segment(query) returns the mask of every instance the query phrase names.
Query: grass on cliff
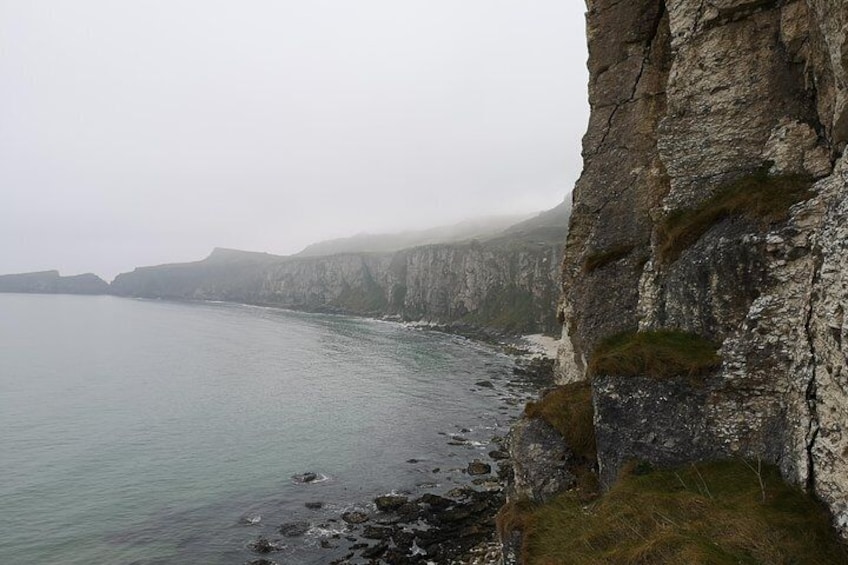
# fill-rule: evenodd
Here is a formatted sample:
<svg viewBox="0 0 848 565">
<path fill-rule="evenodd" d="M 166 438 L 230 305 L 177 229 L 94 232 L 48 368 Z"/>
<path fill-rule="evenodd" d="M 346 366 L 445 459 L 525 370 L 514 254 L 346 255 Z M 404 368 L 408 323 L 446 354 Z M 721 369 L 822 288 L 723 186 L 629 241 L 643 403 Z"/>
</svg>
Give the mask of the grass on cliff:
<svg viewBox="0 0 848 565">
<path fill-rule="evenodd" d="M 646 376 L 656 378 L 666 378 L 674 376 L 697 376 L 708 372 L 719 366 L 721 361 L 715 344 L 695 334 L 674 330 L 662 330 L 647 332 L 628 332 L 614 335 L 602 341 L 595 349 L 590 358 L 588 367 L 590 375 L 633 376 Z"/>
<path fill-rule="evenodd" d="M 811 198 L 812 181 L 809 177 L 798 175 L 768 176 L 767 172 L 761 171 L 732 182 L 718 189 L 716 193 L 696 208 L 680 210 L 669 214 L 659 225 L 659 244 L 658 255 L 660 260 L 669 263 L 675 261 L 683 251 L 695 243 L 711 226 L 728 217 L 745 217 L 764 226 L 787 220 L 789 209 L 793 204 Z"/>
<path fill-rule="evenodd" d="M 546 393 L 539 401 L 528 403 L 525 409 L 525 415 L 530 418 L 540 418 L 547 422 L 563 436 L 569 446 L 575 454 L 586 459 L 595 460 L 596 454 L 591 385 L 584 381 L 558 387 Z"/>
<path fill-rule="evenodd" d="M 674 470 L 652 471 L 642 475 L 624 474 L 609 492 L 587 505 L 576 491 L 566 492 L 545 505 L 515 504 L 508 510 L 509 525 L 523 532 L 522 562 L 529 565 L 590 564 L 766 564 L 814 563 L 823 565 L 848 563 L 848 553 L 831 528 L 826 510 L 801 490 L 784 482 L 775 467 L 736 461 L 725 461 L 693 465 Z"/>
</svg>

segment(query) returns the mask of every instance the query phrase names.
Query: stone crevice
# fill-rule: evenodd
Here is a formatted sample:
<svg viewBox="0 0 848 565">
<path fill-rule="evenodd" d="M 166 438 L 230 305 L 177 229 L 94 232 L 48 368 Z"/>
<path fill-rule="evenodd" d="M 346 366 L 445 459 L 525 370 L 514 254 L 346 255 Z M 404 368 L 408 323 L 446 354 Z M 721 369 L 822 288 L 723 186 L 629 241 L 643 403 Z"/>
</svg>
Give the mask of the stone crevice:
<svg viewBox="0 0 848 565">
<path fill-rule="evenodd" d="M 605 144 L 610 132 L 613 128 L 613 122 L 617 114 L 622 107 L 637 100 L 637 93 L 646 68 L 650 62 L 651 54 L 656 40 L 658 36 L 661 22 L 666 13 L 666 8 L 664 3 L 662 3 L 652 25 L 652 29 L 648 40 L 644 43 L 641 63 L 637 74 L 633 82 L 632 88 L 628 97 L 623 101 L 615 103 L 613 108 L 607 120 L 604 132 L 593 154 L 596 155 L 605 149 Z"/>
<path fill-rule="evenodd" d="M 811 291 L 806 306 L 804 321 L 804 335 L 806 339 L 809 353 L 809 378 L 805 392 L 805 400 L 807 404 L 809 420 L 805 440 L 805 449 L 807 470 L 806 477 L 806 487 L 809 492 L 815 492 L 815 466 L 814 448 L 819 432 L 819 426 L 816 369 L 819 363 L 813 331 L 813 321 L 815 309 L 816 289 L 820 287 L 821 273 L 823 258 L 820 253 L 815 253 L 813 269 L 810 279 L 810 285 Z"/>
</svg>

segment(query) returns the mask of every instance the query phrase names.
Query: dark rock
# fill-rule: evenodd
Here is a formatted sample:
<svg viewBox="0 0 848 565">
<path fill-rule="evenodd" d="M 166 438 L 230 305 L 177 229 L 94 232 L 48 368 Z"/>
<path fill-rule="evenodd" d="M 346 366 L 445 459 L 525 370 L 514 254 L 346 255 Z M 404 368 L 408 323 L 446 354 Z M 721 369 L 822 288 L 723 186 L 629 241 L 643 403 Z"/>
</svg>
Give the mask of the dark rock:
<svg viewBox="0 0 848 565">
<path fill-rule="evenodd" d="M 722 384 L 708 379 L 700 386 L 692 386 L 687 377 L 658 380 L 642 377 L 619 378 L 602 376 L 592 383 L 593 391 L 597 391 L 596 425 L 595 429 L 599 460 L 601 464 L 600 483 L 607 489 L 614 481 L 621 467 L 630 459 L 638 459 L 660 467 L 678 465 L 693 461 L 734 457 L 728 445 L 712 433 L 714 426 L 709 415 L 709 399 L 719 396 L 715 389 Z M 781 436 L 774 434 L 773 442 L 765 453 L 768 459 L 778 458 Z M 774 422 L 773 427 L 778 430 L 778 424 Z"/>
<path fill-rule="evenodd" d="M 300 484 L 308 484 L 316 481 L 319 477 L 318 473 L 311 472 L 307 472 L 302 474 L 292 476 L 293 481 Z"/>
<path fill-rule="evenodd" d="M 365 522 L 369 519 L 368 515 L 362 512 L 358 511 L 350 511 L 342 514 L 342 518 L 346 523 L 351 524 L 361 524 Z"/>
<path fill-rule="evenodd" d="M 320 509 L 324 506 L 324 503 L 319 501 L 314 501 L 312 502 L 306 502 L 304 505 L 306 508 L 315 510 Z"/>
<path fill-rule="evenodd" d="M 280 533 L 288 537 L 298 537 L 304 535 L 309 530 L 310 526 L 309 522 L 293 522 L 282 524 L 279 529 Z"/>
<path fill-rule="evenodd" d="M 364 528 L 362 536 L 367 539 L 372 539 L 383 540 L 387 539 L 391 536 L 393 531 L 392 528 L 386 527 L 381 527 L 369 525 Z"/>
<path fill-rule="evenodd" d="M 442 523 L 454 523 L 463 521 L 469 519 L 472 515 L 472 509 L 467 506 L 463 506 L 443 511 L 436 514 L 436 519 Z"/>
<path fill-rule="evenodd" d="M 279 550 L 279 547 L 263 536 L 259 536 L 256 540 L 248 544 L 248 548 L 252 551 L 256 553 L 269 553 L 274 552 Z"/>
<path fill-rule="evenodd" d="M 248 562 L 247 561 L 247 565 L 276 565 L 278 564 L 274 561 L 264 558 L 258 558 L 260 559 L 255 559 Z"/>
<path fill-rule="evenodd" d="M 487 380 L 482 380 L 484 381 L 479 381 L 475 383 L 476 386 L 484 388 L 494 388 L 494 386 L 492 382 Z"/>
<path fill-rule="evenodd" d="M 388 544 L 382 543 L 377 545 L 366 550 L 362 552 L 362 556 L 367 559 L 374 559 L 378 558 L 386 552 L 388 548 Z"/>
<path fill-rule="evenodd" d="M 493 450 L 488 453 L 489 457 L 494 460 L 501 460 L 508 459 L 509 455 L 507 452 L 499 450 Z"/>
<path fill-rule="evenodd" d="M 520 361 L 513 369 L 513 373 L 524 377 L 537 385 L 549 385 L 554 383 L 554 372 L 555 360 L 550 358 L 542 357 L 538 357 L 525 361 Z"/>
<path fill-rule="evenodd" d="M 420 460 L 413 458 L 409 459 L 405 462 L 412 464 L 415 464 L 420 462 Z"/>
<path fill-rule="evenodd" d="M 333 549 L 339 546 L 333 544 L 327 539 L 322 539 L 320 543 L 320 546 L 325 549 Z"/>
<path fill-rule="evenodd" d="M 412 547 L 416 534 L 411 531 L 397 530 L 393 533 L 392 538 L 396 546 L 407 551 L 409 551 Z"/>
<path fill-rule="evenodd" d="M 480 475 L 487 474 L 491 473 L 491 466 L 478 460 L 475 460 L 468 464 L 467 471 L 469 475 Z"/>
<path fill-rule="evenodd" d="M 415 520 L 418 516 L 420 512 L 420 507 L 415 502 L 409 502 L 396 509 L 396 513 L 399 517 L 399 522 L 407 522 Z"/>
<path fill-rule="evenodd" d="M 384 495 L 376 498 L 374 501 L 378 510 L 382 512 L 393 512 L 405 504 L 410 500 L 407 497 L 398 495 Z"/>
<path fill-rule="evenodd" d="M 430 493 L 426 493 L 419 498 L 420 502 L 424 503 L 430 506 L 431 508 L 442 509 L 446 508 L 454 504 L 454 501 L 444 497 Z"/>
</svg>

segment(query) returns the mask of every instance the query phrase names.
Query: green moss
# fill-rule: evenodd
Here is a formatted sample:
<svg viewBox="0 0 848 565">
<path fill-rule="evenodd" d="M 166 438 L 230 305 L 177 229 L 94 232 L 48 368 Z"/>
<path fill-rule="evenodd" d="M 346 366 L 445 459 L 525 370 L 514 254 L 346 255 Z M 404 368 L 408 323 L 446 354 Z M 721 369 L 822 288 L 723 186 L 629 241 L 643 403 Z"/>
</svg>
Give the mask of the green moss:
<svg viewBox="0 0 848 565">
<path fill-rule="evenodd" d="M 628 243 L 627 245 L 619 245 L 601 252 L 591 254 L 585 259 L 583 267 L 584 273 L 590 273 L 612 263 L 620 260 L 628 256 L 636 246 Z"/>
<path fill-rule="evenodd" d="M 593 352 L 589 362 L 589 374 L 594 375 L 635 376 L 645 376 L 660 378 L 683 375 L 693 376 L 703 374 L 719 366 L 721 360 L 716 352 L 717 346 L 711 342 L 697 335 L 675 330 L 662 330 L 650 332 L 628 332 L 615 335 L 602 341 Z"/>
<path fill-rule="evenodd" d="M 718 189 L 715 194 L 696 208 L 681 210 L 669 214 L 658 226 L 659 236 L 659 245 L 658 254 L 661 261 L 672 262 L 678 258 L 683 251 L 695 243 L 711 226 L 728 217 L 744 217 L 757 222 L 763 227 L 787 220 L 789 208 L 794 204 L 810 198 L 812 181 L 809 177 L 797 175 L 789 175 L 770 177 L 764 170 L 755 174 L 736 180 Z"/>
<path fill-rule="evenodd" d="M 722 461 L 695 465 L 674 470 L 654 471 L 639 476 L 626 475 L 604 496 L 587 505 L 577 492 L 566 492 L 544 506 L 518 504 L 504 511 L 499 519 L 502 529 L 512 526 L 524 532 L 523 562 L 532 565 L 567 564 L 662 564 L 815 563 L 824 565 L 848 562 L 848 554 L 829 524 L 829 516 L 819 504 L 800 490 L 783 482 L 776 468 L 737 461 Z"/>
<path fill-rule="evenodd" d="M 590 384 L 584 381 L 558 387 L 548 392 L 537 402 L 529 402 L 525 409 L 525 414 L 531 418 L 541 418 L 552 426 L 565 438 L 567 443 L 575 454 L 586 459 L 595 460 L 596 452 L 593 418 L 592 394 Z"/>
</svg>

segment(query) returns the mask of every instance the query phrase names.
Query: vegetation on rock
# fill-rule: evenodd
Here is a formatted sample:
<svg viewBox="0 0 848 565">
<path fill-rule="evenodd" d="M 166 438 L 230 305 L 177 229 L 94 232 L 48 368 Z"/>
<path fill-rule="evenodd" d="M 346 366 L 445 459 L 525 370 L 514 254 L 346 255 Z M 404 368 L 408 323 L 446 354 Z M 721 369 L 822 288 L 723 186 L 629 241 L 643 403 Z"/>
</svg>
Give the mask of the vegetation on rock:
<svg viewBox="0 0 848 565">
<path fill-rule="evenodd" d="M 583 381 L 554 388 L 548 392 L 537 402 L 529 402 L 525 409 L 526 416 L 532 418 L 540 418 L 547 422 L 562 435 L 573 452 L 577 455 L 586 459 L 594 460 L 596 455 L 595 437 L 593 419 L 592 391 L 590 383 Z"/>
<path fill-rule="evenodd" d="M 523 533 L 522 562 L 532 565 L 603 563 L 620 564 L 671 564 L 806 563 L 829 564 L 846 563 L 848 553 L 830 527 L 828 514 L 821 505 L 799 489 L 784 483 L 776 467 L 738 461 L 720 461 L 661 471 L 633 465 L 629 474 L 624 474 L 609 492 L 587 505 L 579 490 L 566 492 L 545 505 L 535 506 L 529 503 L 512 504 L 501 516 L 501 525 L 519 529 Z"/>
<path fill-rule="evenodd" d="M 721 361 L 715 344 L 697 335 L 676 330 L 661 330 L 646 332 L 627 332 L 614 335 L 602 341 L 594 350 L 589 362 L 588 368 L 591 375 L 634 376 L 647 376 L 655 378 L 666 378 L 674 376 L 697 376 L 708 372 L 718 367 Z"/>
<path fill-rule="evenodd" d="M 787 219 L 789 209 L 793 204 L 810 198 L 812 181 L 809 177 L 801 175 L 768 176 L 767 171 L 763 170 L 727 184 L 717 190 L 711 197 L 695 208 L 680 210 L 671 213 L 658 225 L 659 241 L 658 255 L 661 261 L 672 262 L 678 258 L 683 251 L 692 245 L 715 224 L 728 217 L 744 217 L 756 222 L 764 227 Z"/>
</svg>

